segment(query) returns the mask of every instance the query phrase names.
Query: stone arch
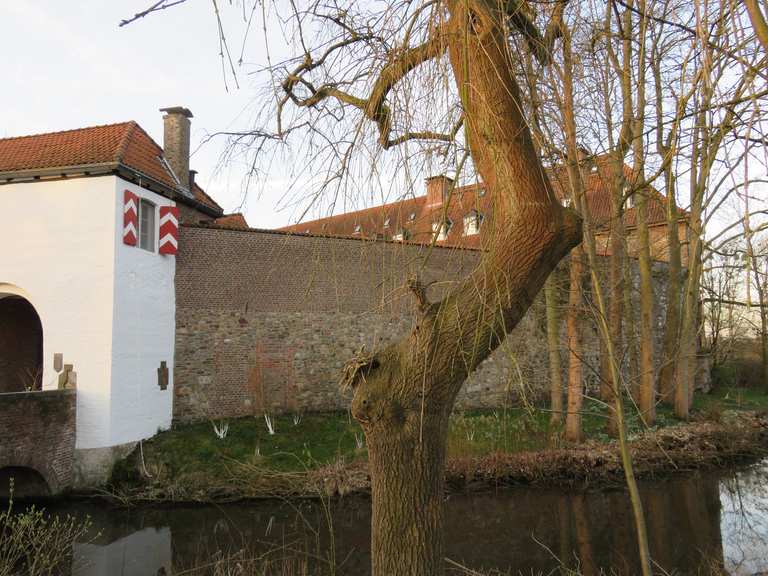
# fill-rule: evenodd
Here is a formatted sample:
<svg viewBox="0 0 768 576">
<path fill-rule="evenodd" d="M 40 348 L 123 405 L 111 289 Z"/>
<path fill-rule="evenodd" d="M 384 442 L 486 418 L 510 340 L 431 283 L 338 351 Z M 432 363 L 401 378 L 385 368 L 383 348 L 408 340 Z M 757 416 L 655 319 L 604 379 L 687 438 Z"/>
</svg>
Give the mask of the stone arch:
<svg viewBox="0 0 768 576">
<path fill-rule="evenodd" d="M 7 488 L 8 481 L 13 471 L 16 478 L 15 487 L 21 491 L 31 491 L 30 495 L 42 496 L 59 493 L 66 486 L 55 469 L 55 463 L 50 461 L 44 451 L 34 450 L 35 447 L 23 442 L 0 451 L 0 499 L 3 495 L 2 490 Z M 45 486 L 45 492 L 39 494 L 34 492 L 34 486 L 30 489 L 23 487 L 25 479 L 42 480 Z"/>
<path fill-rule="evenodd" d="M 40 315 L 30 299 L 29 294 L 15 285 L 0 282 L 0 345 L 0 393 L 17 392 L 28 390 L 38 390 L 42 388 L 43 367 L 43 327 Z"/>
<path fill-rule="evenodd" d="M 13 480 L 13 490 L 12 494 L 13 498 L 20 498 L 48 496 L 52 494 L 51 486 L 45 475 L 41 473 L 35 468 L 23 466 L 8 466 L 0 468 L 0 499 L 4 498 L 6 499 L 11 496 L 11 480 Z"/>
</svg>

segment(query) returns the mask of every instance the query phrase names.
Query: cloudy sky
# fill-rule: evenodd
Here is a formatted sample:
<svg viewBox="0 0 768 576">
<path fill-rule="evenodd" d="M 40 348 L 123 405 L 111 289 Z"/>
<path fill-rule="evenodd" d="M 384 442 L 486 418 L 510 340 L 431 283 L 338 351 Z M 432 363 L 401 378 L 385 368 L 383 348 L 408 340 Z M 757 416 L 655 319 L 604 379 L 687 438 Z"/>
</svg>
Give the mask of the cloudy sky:
<svg viewBox="0 0 768 576">
<path fill-rule="evenodd" d="M 0 0 L 0 68 L 3 72 L 0 84 L 0 137 L 47 132 L 135 119 L 158 143 L 162 144 L 161 107 L 184 105 L 193 111 L 192 167 L 198 171 L 198 181 L 228 211 L 244 211 L 251 226 L 269 228 L 295 222 L 308 203 L 285 203 L 286 194 L 302 197 L 302 190 L 288 190 L 295 177 L 292 161 L 273 162 L 268 181 L 244 194 L 245 165 L 238 157 L 223 165 L 219 160 L 226 143 L 218 138 L 201 145 L 210 133 L 248 128 L 261 105 L 252 72 L 266 62 L 265 43 L 260 20 L 252 29 L 243 54 L 245 63 L 237 69 L 239 88 L 235 86 L 230 74 L 225 83 L 219 51 L 219 36 L 211 0 L 188 0 L 185 4 L 150 15 L 121 28 L 118 22 L 151 5 L 153 0 Z M 235 61 L 240 56 L 244 26 L 238 2 L 219 1 Z M 269 24 L 269 50 L 274 62 L 290 52 L 287 43 L 276 26 Z M 365 198 L 361 191 L 356 191 L 361 203 L 380 203 L 403 194 L 406 187 L 397 182 L 391 198 Z M 423 193 L 420 184 L 408 193 Z M 738 206 L 735 213 L 722 216 L 728 219 L 738 216 Z"/>
<path fill-rule="evenodd" d="M 254 111 L 255 86 L 250 85 L 246 68 L 238 71 L 239 89 L 234 87 L 230 77 L 225 87 L 219 55 L 217 27 L 210 0 L 189 0 L 185 5 L 157 13 L 120 28 L 117 23 L 152 4 L 149 0 L 27 0 L 0 2 L 0 60 L 3 72 L 0 88 L 0 137 L 39 133 L 135 119 L 158 143 L 162 144 L 162 116 L 158 108 L 180 105 L 193 110 L 192 147 L 196 148 L 208 133 L 247 126 Z M 238 210 L 243 200 L 243 166 L 235 162 L 223 168 L 218 165 L 225 142 L 217 139 L 197 149 L 190 164 L 199 172 L 198 181 L 229 211 Z M 267 187 L 249 195 L 242 209 L 253 227 L 278 227 L 296 219 L 296 210 L 277 207 L 289 175 L 282 179 L 277 169 Z M 259 61 L 259 36 L 251 41 L 251 62 Z M 224 17 L 235 18 L 235 11 L 230 9 Z M 240 43 L 236 38 L 232 45 L 239 53 Z"/>
</svg>

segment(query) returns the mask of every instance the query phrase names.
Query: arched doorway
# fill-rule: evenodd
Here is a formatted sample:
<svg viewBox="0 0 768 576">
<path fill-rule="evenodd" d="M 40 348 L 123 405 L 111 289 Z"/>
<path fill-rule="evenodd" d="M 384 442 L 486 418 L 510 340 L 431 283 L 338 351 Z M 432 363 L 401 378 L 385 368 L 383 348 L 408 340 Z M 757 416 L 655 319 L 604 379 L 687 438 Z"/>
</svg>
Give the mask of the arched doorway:
<svg viewBox="0 0 768 576">
<path fill-rule="evenodd" d="M 5 293 L 0 290 L 0 393 L 17 392 L 28 390 L 40 390 L 42 386 L 43 356 L 43 334 L 41 321 L 35 309 L 29 301 L 19 295 Z"/>
</svg>

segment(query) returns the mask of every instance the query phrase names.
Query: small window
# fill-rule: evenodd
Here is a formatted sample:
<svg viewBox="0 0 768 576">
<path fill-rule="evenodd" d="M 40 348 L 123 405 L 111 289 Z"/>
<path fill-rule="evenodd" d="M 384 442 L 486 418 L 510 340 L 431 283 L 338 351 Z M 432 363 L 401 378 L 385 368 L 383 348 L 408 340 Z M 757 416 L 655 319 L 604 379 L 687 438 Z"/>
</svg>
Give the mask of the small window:
<svg viewBox="0 0 768 576">
<path fill-rule="evenodd" d="M 405 229 L 401 229 L 400 231 L 392 236 L 392 240 L 401 242 L 409 239 L 409 232 Z"/>
<path fill-rule="evenodd" d="M 354 234 L 360 234 L 362 230 L 362 228 L 361 224 L 356 224 L 354 228 Z"/>
<path fill-rule="evenodd" d="M 145 199 L 141 199 L 139 203 L 139 247 L 153 253 L 155 249 L 155 205 Z"/>
<path fill-rule="evenodd" d="M 432 222 L 432 231 L 436 236 L 436 241 L 442 241 L 446 240 L 449 232 L 452 226 L 452 222 L 448 219 L 442 222 Z"/>
<path fill-rule="evenodd" d="M 485 196 L 486 192 L 486 190 L 484 186 L 481 186 L 478 190 L 478 196 L 481 197 Z"/>
<path fill-rule="evenodd" d="M 390 225 L 391 220 L 390 217 L 387 217 L 384 221 L 384 228 L 388 228 Z"/>
<path fill-rule="evenodd" d="M 408 216 L 408 221 L 414 221 L 416 218 L 416 214 L 415 212 L 411 212 Z"/>
<path fill-rule="evenodd" d="M 472 210 L 471 212 L 464 217 L 464 235 L 473 235 L 478 234 L 481 224 L 483 220 L 483 214 L 476 210 Z"/>
</svg>

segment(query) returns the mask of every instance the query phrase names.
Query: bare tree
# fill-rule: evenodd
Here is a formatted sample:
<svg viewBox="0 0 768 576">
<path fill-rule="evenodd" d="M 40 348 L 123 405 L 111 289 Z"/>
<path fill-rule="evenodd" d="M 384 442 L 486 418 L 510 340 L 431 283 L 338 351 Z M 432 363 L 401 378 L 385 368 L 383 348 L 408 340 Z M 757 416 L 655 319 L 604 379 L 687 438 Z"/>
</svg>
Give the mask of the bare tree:
<svg viewBox="0 0 768 576">
<path fill-rule="evenodd" d="M 323 177 L 312 198 L 338 190 L 359 191 L 354 162 L 364 157 L 363 181 L 412 169 L 429 149 L 456 160 L 458 176 L 473 171 L 482 181 L 494 207 L 486 220 L 479 266 L 447 295 L 437 298 L 416 277 L 408 284 L 418 303 L 418 316 L 409 334 L 381 350 L 360 354 L 346 365 L 342 384 L 353 389 L 352 412 L 366 433 L 372 482 L 372 562 L 374 575 L 431 575 L 443 572 L 442 506 L 448 418 L 466 377 L 503 342 L 521 319 L 559 261 L 584 239 L 570 261 L 569 326 L 569 416 L 579 417 L 583 385 L 579 318 L 584 261 L 590 275 L 601 339 L 606 350 L 603 397 L 611 400 L 633 507 L 644 573 L 651 574 L 642 508 L 629 455 L 623 409 L 624 388 L 619 353 L 623 340 L 632 354 L 632 327 L 629 304 L 623 207 L 628 193 L 641 191 L 639 212 L 642 262 L 642 361 L 638 370 L 646 385 L 652 371 L 648 239 L 643 227 L 645 192 L 655 179 L 645 174 L 646 35 L 652 21 L 688 38 L 703 79 L 688 104 L 676 106 L 679 118 L 688 117 L 685 139 L 676 133 L 659 149 L 669 155 L 672 141 L 689 166 L 690 208 L 689 270 L 681 310 L 676 412 L 687 418 L 696 349 L 699 284 L 707 210 L 715 193 L 713 169 L 743 112 L 757 97 L 751 82 L 762 73 L 734 30 L 732 3 L 712 0 L 613 0 L 564 24 L 567 0 L 557 0 L 537 6 L 523 0 L 391 0 L 379 3 L 307 0 L 302 6 L 292 1 L 278 20 L 295 54 L 276 63 L 269 56 L 263 114 L 253 129 L 230 133 L 233 145 L 248 152 L 256 170 L 260 155 L 285 145 L 298 147 L 307 159 L 301 168 Z M 598 253 L 582 173 L 574 92 L 579 89 L 572 40 L 582 31 L 585 55 L 597 45 L 606 47 L 604 55 L 592 50 L 590 62 L 596 71 L 585 83 L 603 75 L 605 124 L 594 131 L 597 142 L 606 135 L 612 164 L 610 306 L 598 275 Z M 558 201 L 541 162 L 541 144 L 535 147 L 529 127 L 532 98 L 540 89 L 518 83 L 532 57 L 546 67 L 557 57 L 554 47 L 562 36 L 562 99 L 549 147 L 565 149 L 572 199 L 584 219 Z M 633 144 L 637 174 L 629 191 L 626 186 L 625 157 Z M 735 82 L 725 76 L 733 61 L 745 66 L 743 77 Z M 642 405 L 649 416 L 655 402 L 652 378 Z M 183 1 L 158 2 L 135 18 Z M 671 20 L 671 7 L 694 23 Z M 222 55 L 230 52 L 221 32 Z M 615 106 L 622 110 L 618 121 L 613 118 Z M 581 431 L 577 421 L 572 427 L 574 436 Z"/>
</svg>

